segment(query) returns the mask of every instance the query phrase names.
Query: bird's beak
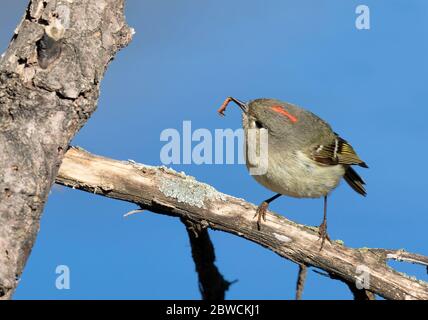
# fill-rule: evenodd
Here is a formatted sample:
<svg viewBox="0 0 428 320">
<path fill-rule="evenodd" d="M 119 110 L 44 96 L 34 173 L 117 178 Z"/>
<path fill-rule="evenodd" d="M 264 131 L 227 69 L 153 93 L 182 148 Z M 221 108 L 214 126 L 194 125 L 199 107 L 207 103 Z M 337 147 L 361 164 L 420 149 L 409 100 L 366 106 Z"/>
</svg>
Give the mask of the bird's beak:
<svg viewBox="0 0 428 320">
<path fill-rule="evenodd" d="M 235 98 L 231 97 L 230 96 L 231 101 L 232 101 L 238 105 L 244 113 L 247 113 L 248 112 L 248 108 L 247 104 Z"/>
</svg>

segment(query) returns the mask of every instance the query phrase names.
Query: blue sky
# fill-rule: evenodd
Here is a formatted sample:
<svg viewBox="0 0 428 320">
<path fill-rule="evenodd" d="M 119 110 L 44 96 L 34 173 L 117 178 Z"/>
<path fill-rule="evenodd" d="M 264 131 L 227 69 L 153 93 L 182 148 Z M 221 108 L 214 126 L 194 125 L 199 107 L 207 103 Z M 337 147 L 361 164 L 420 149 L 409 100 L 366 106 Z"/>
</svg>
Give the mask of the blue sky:
<svg viewBox="0 0 428 320">
<path fill-rule="evenodd" d="M 97 154 L 118 159 L 130 159 L 147 164 L 160 165 L 159 152 L 164 143 L 159 140 L 160 132 L 167 128 L 181 129 L 183 120 L 192 120 L 192 128 L 240 128 L 239 108 L 231 108 L 225 118 L 217 117 L 215 110 L 227 95 L 232 95 L 243 100 L 265 97 L 273 97 L 304 106 L 328 121 L 336 131 L 350 142 L 371 168 L 358 170 L 367 182 L 368 196 L 364 199 L 343 183 L 331 196 L 329 206 L 329 233 L 333 239 L 342 239 L 348 246 L 402 248 L 428 255 L 426 228 L 428 222 L 426 158 L 427 119 L 428 35 L 428 2 L 424 0 L 367 0 L 363 2 L 350 0 L 244 0 L 215 0 L 147 1 L 127 0 L 126 12 L 128 23 L 137 30 L 133 42 L 117 56 L 110 66 L 103 81 L 98 109 L 72 143 Z M 182 224 L 176 219 L 147 212 L 127 218 L 121 216 L 136 207 L 134 205 L 56 186 L 50 196 L 42 220 L 40 233 L 15 295 L 16 299 L 126 298 L 131 299 L 196 299 L 200 297 L 186 233 Z M 294 295 L 297 266 L 257 245 L 231 235 L 216 231 L 210 231 L 216 250 L 218 267 L 228 280 L 238 280 L 226 295 L 231 299 L 292 299 Z M 191 165 L 173 166 L 222 191 L 258 204 L 273 194 L 256 183 L 242 165 Z M 300 223 L 318 225 L 322 218 L 322 200 L 300 200 L 283 197 L 272 204 L 271 208 Z M 330 280 L 310 271 L 303 299 L 350 299 L 351 295 L 343 284 Z M 0 51 L 4 50 L 28 2 L 20 0 L 5 3 L 0 14 Z M 371 11 L 371 30 L 355 29 L 355 8 L 360 4 L 367 4 Z M 68 265 L 71 272 L 71 290 L 57 290 L 55 268 L 59 265 Z M 394 263 L 395 267 L 425 280 L 428 276 L 423 268 Z"/>
</svg>

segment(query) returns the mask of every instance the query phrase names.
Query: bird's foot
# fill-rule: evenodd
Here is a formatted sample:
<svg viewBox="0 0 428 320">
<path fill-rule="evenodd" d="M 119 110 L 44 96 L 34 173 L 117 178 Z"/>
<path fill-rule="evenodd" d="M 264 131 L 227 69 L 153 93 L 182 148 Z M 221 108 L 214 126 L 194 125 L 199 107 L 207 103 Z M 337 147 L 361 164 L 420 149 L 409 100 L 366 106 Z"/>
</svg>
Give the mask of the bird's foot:
<svg viewBox="0 0 428 320">
<path fill-rule="evenodd" d="M 330 237 L 329 236 L 327 232 L 327 224 L 325 220 L 319 227 L 318 230 L 319 236 L 319 240 L 321 240 L 321 242 L 320 251 L 321 251 L 324 245 L 325 241 L 326 240 L 331 243 Z"/>
<path fill-rule="evenodd" d="M 257 209 L 256 213 L 253 218 L 256 218 L 257 216 L 257 228 L 260 232 L 262 219 L 264 220 L 262 221 L 266 221 L 266 212 L 269 206 L 269 203 L 265 201 L 266 202 L 261 203 Z"/>
</svg>

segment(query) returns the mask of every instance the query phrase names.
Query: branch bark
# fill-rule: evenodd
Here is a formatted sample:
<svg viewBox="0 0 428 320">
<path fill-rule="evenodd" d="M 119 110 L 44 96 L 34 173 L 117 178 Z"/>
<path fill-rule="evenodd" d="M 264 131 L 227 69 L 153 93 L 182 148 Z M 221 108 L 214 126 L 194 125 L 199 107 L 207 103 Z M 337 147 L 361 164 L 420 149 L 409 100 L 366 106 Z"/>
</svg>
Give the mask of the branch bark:
<svg viewBox="0 0 428 320">
<path fill-rule="evenodd" d="M 331 276 L 347 283 L 355 283 L 361 276 L 362 268 L 370 280 L 364 283 L 368 291 L 389 299 L 428 299 L 428 283 L 409 277 L 390 268 L 386 263 L 387 259 L 403 259 L 424 265 L 428 261 L 426 257 L 399 250 L 390 250 L 346 247 L 338 241 L 326 242 L 321 252 L 316 228 L 300 225 L 272 212 L 268 212 L 262 230 L 258 231 L 253 218 L 256 206 L 243 200 L 219 192 L 209 185 L 198 182 L 193 178 L 164 167 L 147 166 L 128 161 L 119 161 L 96 156 L 78 148 L 71 148 L 67 152 L 58 174 L 56 183 L 108 197 L 134 203 L 153 212 L 179 217 L 211 228 L 228 232 L 255 242 L 298 264 L 315 267 L 324 270 Z"/>
<path fill-rule="evenodd" d="M 301 300 L 306 280 L 307 274 L 307 269 L 308 269 L 306 265 L 300 264 L 299 267 L 298 276 L 296 286 L 296 300 Z"/>
<path fill-rule="evenodd" d="M 108 64 L 119 49 L 127 45 L 132 37 L 132 30 L 126 25 L 123 14 L 124 0 L 80 0 L 68 1 L 46 0 L 31 0 L 20 24 L 17 28 L 6 52 L 0 59 L 0 264 L 0 299 L 9 299 L 14 291 L 39 229 L 39 220 L 48 194 L 69 143 L 75 134 L 85 123 L 95 109 L 99 93 L 99 85 Z"/>
</svg>

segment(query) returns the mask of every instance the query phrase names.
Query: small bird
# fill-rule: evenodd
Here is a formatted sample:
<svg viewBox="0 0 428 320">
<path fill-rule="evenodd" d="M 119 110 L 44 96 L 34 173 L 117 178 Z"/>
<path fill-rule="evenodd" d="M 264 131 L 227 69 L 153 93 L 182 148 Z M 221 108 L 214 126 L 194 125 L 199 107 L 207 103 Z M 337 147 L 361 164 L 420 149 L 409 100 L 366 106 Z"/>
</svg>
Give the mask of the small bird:
<svg viewBox="0 0 428 320">
<path fill-rule="evenodd" d="M 365 182 L 352 167 L 352 165 L 368 168 L 365 162 L 361 160 L 349 143 L 332 130 L 331 126 L 311 112 L 292 104 L 278 100 L 265 98 L 257 99 L 245 103 L 232 97 L 228 97 L 217 111 L 223 116 L 229 102 L 235 102 L 243 111 L 243 126 L 246 138 L 250 129 L 259 133 L 261 129 L 267 129 L 268 153 L 267 169 L 265 173 L 252 176 L 258 182 L 277 194 L 261 203 L 256 212 L 258 230 L 260 230 L 261 219 L 265 220 L 265 215 L 269 205 L 273 201 L 283 195 L 299 198 L 324 198 L 324 213 L 323 220 L 318 230 L 322 248 L 326 239 L 330 241 L 327 231 L 327 197 L 338 185 L 342 177 L 359 194 L 366 197 Z M 252 165 L 247 154 L 246 161 L 248 170 Z M 247 138 L 245 150 L 249 150 Z M 255 150 L 260 150 L 260 146 L 256 146 Z M 256 143 L 260 145 L 260 137 Z"/>
</svg>

